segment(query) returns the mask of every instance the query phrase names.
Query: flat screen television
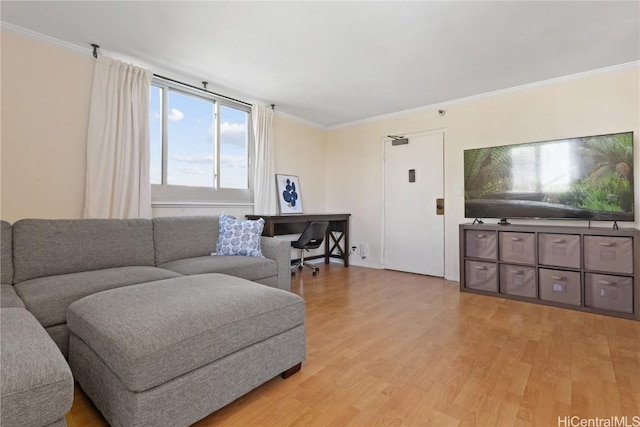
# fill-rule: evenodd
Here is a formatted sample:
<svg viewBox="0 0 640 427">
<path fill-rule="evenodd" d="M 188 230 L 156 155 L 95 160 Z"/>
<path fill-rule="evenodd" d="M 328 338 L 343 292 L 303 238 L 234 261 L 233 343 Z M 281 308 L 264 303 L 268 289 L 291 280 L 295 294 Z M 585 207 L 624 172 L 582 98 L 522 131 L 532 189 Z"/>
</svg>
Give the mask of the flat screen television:
<svg viewBox="0 0 640 427">
<path fill-rule="evenodd" d="M 611 221 L 634 221 L 634 193 L 633 132 L 618 133 L 464 150 L 465 218 L 526 218 L 571 219 Z"/>
</svg>

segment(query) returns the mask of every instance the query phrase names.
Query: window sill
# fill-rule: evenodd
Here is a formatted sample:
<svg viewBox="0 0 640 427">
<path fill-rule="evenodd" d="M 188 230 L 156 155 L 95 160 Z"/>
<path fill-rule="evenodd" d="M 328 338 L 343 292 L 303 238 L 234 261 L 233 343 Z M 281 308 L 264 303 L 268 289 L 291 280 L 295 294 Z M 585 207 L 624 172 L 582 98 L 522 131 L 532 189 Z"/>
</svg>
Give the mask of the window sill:
<svg viewBox="0 0 640 427">
<path fill-rule="evenodd" d="M 181 201 L 177 202 L 169 201 L 152 201 L 152 208 L 191 208 L 214 207 L 253 207 L 255 203 L 249 202 L 185 202 Z"/>
</svg>

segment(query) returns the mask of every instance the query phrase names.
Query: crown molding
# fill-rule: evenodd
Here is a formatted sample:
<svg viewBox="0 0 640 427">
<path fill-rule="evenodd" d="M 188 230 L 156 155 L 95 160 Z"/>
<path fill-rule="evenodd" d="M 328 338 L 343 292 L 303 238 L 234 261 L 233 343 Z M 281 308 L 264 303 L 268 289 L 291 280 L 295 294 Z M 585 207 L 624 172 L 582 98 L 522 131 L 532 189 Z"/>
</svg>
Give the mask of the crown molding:
<svg viewBox="0 0 640 427">
<path fill-rule="evenodd" d="M 24 28 L 4 21 L 0 21 L 0 29 L 9 31 L 15 34 L 34 40 L 54 45 L 61 48 L 77 53 L 91 55 L 93 51 L 91 47 L 84 47 L 73 44 Z"/>
</svg>

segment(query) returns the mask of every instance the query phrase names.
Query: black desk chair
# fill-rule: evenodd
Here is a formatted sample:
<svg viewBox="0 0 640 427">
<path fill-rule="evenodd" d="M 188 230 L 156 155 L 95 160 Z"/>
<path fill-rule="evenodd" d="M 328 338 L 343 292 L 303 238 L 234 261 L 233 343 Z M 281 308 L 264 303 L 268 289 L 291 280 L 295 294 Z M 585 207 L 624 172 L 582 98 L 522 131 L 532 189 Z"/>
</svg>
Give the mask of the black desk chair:
<svg viewBox="0 0 640 427">
<path fill-rule="evenodd" d="M 291 272 L 292 276 L 295 276 L 295 269 L 301 269 L 304 267 L 310 268 L 314 277 L 319 270 L 317 267 L 304 262 L 304 252 L 310 249 L 316 249 L 322 244 L 327 232 L 329 222 L 317 221 L 312 221 L 305 229 L 297 241 L 291 241 L 291 246 L 300 250 L 300 260 L 291 267 Z"/>
</svg>

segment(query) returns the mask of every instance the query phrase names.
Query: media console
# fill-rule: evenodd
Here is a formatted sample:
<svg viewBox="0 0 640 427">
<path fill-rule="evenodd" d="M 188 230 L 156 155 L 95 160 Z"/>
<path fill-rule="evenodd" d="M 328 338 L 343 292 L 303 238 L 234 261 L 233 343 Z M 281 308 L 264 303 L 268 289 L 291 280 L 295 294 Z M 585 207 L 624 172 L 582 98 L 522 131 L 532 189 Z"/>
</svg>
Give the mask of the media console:
<svg viewBox="0 0 640 427">
<path fill-rule="evenodd" d="M 635 229 L 612 229 L 560 226 L 461 224 L 459 228 L 460 248 L 460 291 L 513 299 L 631 319 L 640 320 L 640 231 Z"/>
</svg>

